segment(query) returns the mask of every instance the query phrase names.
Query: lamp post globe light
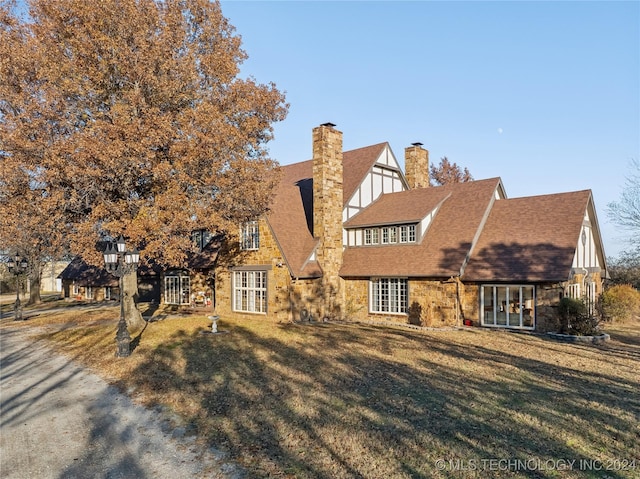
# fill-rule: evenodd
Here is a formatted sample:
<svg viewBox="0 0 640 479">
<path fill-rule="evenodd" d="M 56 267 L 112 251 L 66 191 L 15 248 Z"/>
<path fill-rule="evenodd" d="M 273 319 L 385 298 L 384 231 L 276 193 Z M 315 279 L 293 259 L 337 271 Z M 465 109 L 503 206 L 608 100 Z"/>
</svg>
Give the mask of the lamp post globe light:
<svg viewBox="0 0 640 479">
<path fill-rule="evenodd" d="M 139 262 L 139 251 L 135 248 L 131 251 L 127 251 L 125 241 L 122 235 L 114 242 L 109 242 L 106 247 L 103 253 L 105 264 L 107 271 L 117 277 L 119 281 L 120 297 L 120 315 L 116 337 L 117 346 L 116 357 L 128 357 L 130 354 L 130 344 L 131 338 L 127 328 L 124 312 L 124 276 L 136 270 Z"/>
<path fill-rule="evenodd" d="M 9 260 L 8 265 L 9 272 L 14 274 L 16 279 L 16 300 L 14 304 L 14 320 L 17 321 L 23 320 L 23 316 L 22 305 L 20 299 L 20 276 L 27 272 L 28 264 L 25 258 L 21 258 L 17 253 L 14 257 Z"/>
</svg>

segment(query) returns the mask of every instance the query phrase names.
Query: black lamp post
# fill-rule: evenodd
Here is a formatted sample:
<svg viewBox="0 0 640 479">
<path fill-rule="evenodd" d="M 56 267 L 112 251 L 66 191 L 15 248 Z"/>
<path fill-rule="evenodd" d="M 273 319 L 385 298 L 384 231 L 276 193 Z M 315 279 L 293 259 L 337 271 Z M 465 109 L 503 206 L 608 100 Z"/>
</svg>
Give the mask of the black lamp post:
<svg viewBox="0 0 640 479">
<path fill-rule="evenodd" d="M 8 262 L 8 267 L 9 271 L 15 275 L 16 279 L 16 300 L 14 304 L 14 320 L 19 321 L 23 319 L 22 309 L 22 305 L 20 299 L 20 276 L 25 273 L 26 273 L 28 265 L 26 259 L 22 258 L 17 254 Z"/>
<path fill-rule="evenodd" d="M 117 346 L 116 357 L 128 357 L 130 354 L 130 344 L 131 338 L 127 328 L 124 312 L 124 303 L 123 299 L 124 293 L 124 284 L 123 277 L 127 274 L 136 270 L 139 262 L 139 252 L 135 248 L 131 251 L 127 251 L 124 238 L 121 235 L 115 243 L 109 242 L 103 253 L 107 271 L 119 278 L 120 298 L 120 316 L 116 338 Z"/>
</svg>

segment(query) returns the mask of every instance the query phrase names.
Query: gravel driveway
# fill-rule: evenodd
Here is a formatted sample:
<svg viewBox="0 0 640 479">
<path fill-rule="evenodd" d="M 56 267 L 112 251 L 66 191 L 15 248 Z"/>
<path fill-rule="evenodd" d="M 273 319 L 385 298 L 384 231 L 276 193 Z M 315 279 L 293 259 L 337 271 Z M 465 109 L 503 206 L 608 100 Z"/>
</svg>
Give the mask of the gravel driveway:
<svg viewBox="0 0 640 479">
<path fill-rule="evenodd" d="M 45 341 L 38 341 L 28 335 L 34 331 L 24 328 L 1 327 L 0 332 L 0 477 L 4 479 L 136 478 L 235 478 L 243 476 L 242 470 L 225 460 L 225 455 L 213 449 L 204 450 L 197 445 L 194 437 L 188 437 L 182 428 L 173 429 L 168 419 L 158 410 L 149 410 L 135 404 L 126 396 L 94 374 L 48 348 Z"/>
</svg>

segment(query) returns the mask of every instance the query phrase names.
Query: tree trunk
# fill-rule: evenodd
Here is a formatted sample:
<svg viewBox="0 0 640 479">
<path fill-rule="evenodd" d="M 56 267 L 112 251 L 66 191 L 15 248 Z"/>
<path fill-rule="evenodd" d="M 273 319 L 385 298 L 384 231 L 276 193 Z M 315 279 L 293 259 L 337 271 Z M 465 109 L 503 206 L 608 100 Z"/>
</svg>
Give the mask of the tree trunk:
<svg viewBox="0 0 640 479">
<path fill-rule="evenodd" d="M 42 265 L 41 261 L 31 259 L 31 269 L 30 274 L 28 280 L 30 280 L 29 300 L 28 303 L 29 305 L 38 304 L 42 303 L 40 291 L 41 289 Z"/>
<path fill-rule="evenodd" d="M 145 322 L 141 314 L 137 308 L 135 300 L 138 298 L 137 277 L 137 273 L 133 270 L 132 272 L 125 274 L 122 279 L 123 292 L 122 290 L 121 295 L 123 303 L 124 315 L 127 326 L 130 331 L 136 331 L 141 329 L 145 326 Z"/>
</svg>

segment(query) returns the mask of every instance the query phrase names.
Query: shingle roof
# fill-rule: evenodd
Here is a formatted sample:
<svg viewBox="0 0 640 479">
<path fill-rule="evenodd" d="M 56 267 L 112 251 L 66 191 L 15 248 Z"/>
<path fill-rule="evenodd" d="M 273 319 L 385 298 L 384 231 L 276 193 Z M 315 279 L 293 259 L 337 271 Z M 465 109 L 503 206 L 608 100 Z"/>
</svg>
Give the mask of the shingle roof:
<svg viewBox="0 0 640 479">
<path fill-rule="evenodd" d="M 118 286 L 118 279 L 109 273 L 104 268 L 93 266 L 88 264 L 80 257 L 75 257 L 58 276 L 59 279 L 73 280 L 81 286 Z"/>
<path fill-rule="evenodd" d="M 347 228 L 419 222 L 438 206 L 437 212 L 422 240 L 414 244 L 347 247 L 344 252 L 341 277 L 403 276 L 408 277 L 446 278 L 462 274 L 465 281 L 554 281 L 566 279 L 570 270 L 584 214 L 591 197 L 590 191 L 496 200 L 496 191 L 503 191 L 501 179 L 491 179 L 386 194 L 344 224 Z M 293 276 L 301 277 L 320 277 L 323 271 L 316 261 L 308 261 L 319 242 L 313 236 L 313 160 L 282 167 L 283 176 L 267 219 Z M 343 205 L 350 199 L 388 143 L 382 143 L 343 153 Z"/>
<path fill-rule="evenodd" d="M 187 259 L 187 264 L 189 268 L 199 270 L 209 270 L 214 268 L 220 248 L 220 238 L 212 238 L 201 251 L 189 255 Z"/>
<path fill-rule="evenodd" d="M 351 198 L 362 181 L 382 152 L 384 148 L 389 144 L 385 142 L 349 151 L 343 152 L 343 205 Z"/>
<path fill-rule="evenodd" d="M 438 199 L 444 199 L 421 243 L 410 245 L 387 245 L 346 248 L 343 257 L 343 264 L 340 274 L 345 277 L 398 276 L 447 277 L 458 275 L 466 259 L 470 249 L 488 212 L 496 191 L 502 185 L 499 178 L 490 179 L 398 193 L 393 193 L 386 196 L 399 198 L 406 202 L 406 208 L 410 209 L 415 208 L 414 202 L 429 199 L 431 205 Z M 391 197 L 391 203 L 396 201 Z"/>
<path fill-rule="evenodd" d="M 271 209 L 267 216 L 268 221 L 292 274 L 298 277 L 315 277 L 321 275 L 321 271 L 317 263 L 305 264 L 318 242 L 312 235 L 313 223 L 313 198 L 312 161 L 303 162 L 282 167 L 283 176 L 278 187 Z"/>
<path fill-rule="evenodd" d="M 319 242 L 313 236 L 313 160 L 306 161 L 282 167 L 283 176 L 279 185 L 267 219 L 292 274 L 297 277 L 319 277 L 322 273 L 316 261 L 307 261 Z M 388 143 L 379 144 L 343 152 L 343 204 L 348 201 L 382 152 Z"/>
<path fill-rule="evenodd" d="M 501 200 L 495 203 L 463 275 L 463 280 L 474 281 L 560 281 L 567 280 L 571 268 L 585 213 L 591 198 L 590 190 Z"/>
<path fill-rule="evenodd" d="M 444 200 L 450 195 L 450 191 L 440 188 L 422 188 L 397 193 L 382 195 L 368 207 L 357 214 L 343 225 L 347 228 L 363 227 L 373 225 L 396 224 L 418 222 L 422 220 Z"/>
</svg>

